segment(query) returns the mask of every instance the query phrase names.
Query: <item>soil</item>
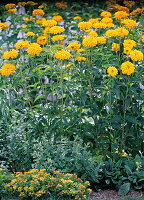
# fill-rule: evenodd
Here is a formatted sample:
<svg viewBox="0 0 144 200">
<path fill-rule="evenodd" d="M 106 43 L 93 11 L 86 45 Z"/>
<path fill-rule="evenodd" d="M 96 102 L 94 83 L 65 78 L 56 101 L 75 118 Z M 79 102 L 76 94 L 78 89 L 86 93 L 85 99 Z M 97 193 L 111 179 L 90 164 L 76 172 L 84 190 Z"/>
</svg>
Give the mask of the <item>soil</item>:
<svg viewBox="0 0 144 200">
<path fill-rule="evenodd" d="M 97 199 L 95 198 L 100 199 L 101 199 L 105 200 L 103 199 L 110 200 L 121 199 L 130 197 L 136 199 L 134 198 L 143 197 L 144 199 L 144 197 L 141 192 L 135 191 L 130 192 L 125 196 L 119 196 L 117 191 L 113 190 L 104 190 L 97 192 L 93 192 L 90 194 L 90 198 L 93 199 Z"/>
</svg>

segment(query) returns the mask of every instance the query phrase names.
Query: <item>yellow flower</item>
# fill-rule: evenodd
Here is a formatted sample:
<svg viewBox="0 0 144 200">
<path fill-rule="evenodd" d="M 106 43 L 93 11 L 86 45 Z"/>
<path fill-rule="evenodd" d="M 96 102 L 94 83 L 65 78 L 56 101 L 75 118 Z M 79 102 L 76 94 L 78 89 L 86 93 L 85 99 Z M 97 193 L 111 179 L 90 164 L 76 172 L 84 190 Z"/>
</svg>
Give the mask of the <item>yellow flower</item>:
<svg viewBox="0 0 144 200">
<path fill-rule="evenodd" d="M 113 20 L 110 18 L 106 17 L 102 19 L 101 22 L 106 24 L 113 23 Z"/>
<path fill-rule="evenodd" d="M 57 24 L 57 22 L 56 21 L 52 19 L 53 20 L 45 20 L 42 22 L 42 26 L 45 27 L 50 27 L 58 25 Z"/>
<path fill-rule="evenodd" d="M 81 45 L 77 42 L 73 42 L 68 45 L 68 50 L 72 50 L 73 49 L 77 51 L 77 50 L 81 48 L 80 47 Z"/>
<path fill-rule="evenodd" d="M 25 196 L 24 192 L 21 192 L 19 196 Z"/>
<path fill-rule="evenodd" d="M 93 18 L 89 19 L 89 22 L 93 24 L 92 25 L 95 23 L 99 22 L 100 18 Z"/>
<path fill-rule="evenodd" d="M 125 6 L 131 8 L 135 5 L 135 1 L 130 1 L 132 0 L 128 1 L 125 1 L 123 2 Z"/>
<path fill-rule="evenodd" d="M 37 16 L 44 15 L 45 14 L 43 10 L 41 9 L 37 9 L 33 10 L 32 16 L 33 15 L 34 16 L 39 15 Z"/>
<path fill-rule="evenodd" d="M 37 43 L 40 45 L 45 45 L 47 41 L 47 37 L 45 36 L 39 36 L 37 39 Z"/>
<path fill-rule="evenodd" d="M 72 19 L 74 20 L 78 20 L 83 19 L 79 16 L 77 16 Z"/>
<path fill-rule="evenodd" d="M 128 18 L 129 15 L 130 14 L 124 11 L 119 11 L 114 14 L 114 19 L 115 17 L 118 21 L 119 20 L 123 18 L 124 19 Z"/>
<path fill-rule="evenodd" d="M 14 4 L 6 4 L 5 6 L 6 10 L 7 10 L 15 8 L 16 5 Z"/>
<path fill-rule="evenodd" d="M 3 171 L 2 167 L 1 169 L 0 167 L 0 171 Z"/>
<path fill-rule="evenodd" d="M 28 190 L 28 187 L 26 185 L 24 188 L 25 192 L 29 191 Z"/>
<path fill-rule="evenodd" d="M 16 13 L 18 11 L 15 9 L 9 9 L 8 12 L 11 13 Z"/>
<path fill-rule="evenodd" d="M 70 59 L 71 54 L 67 51 L 63 49 L 59 51 L 55 54 L 55 58 L 59 59 L 60 60 Z"/>
<path fill-rule="evenodd" d="M 55 36 L 54 36 L 51 38 L 53 42 L 64 40 L 67 36 L 65 35 L 57 35 Z"/>
<path fill-rule="evenodd" d="M 22 187 L 18 187 L 18 188 L 19 193 L 22 189 Z"/>
<path fill-rule="evenodd" d="M 35 43 L 32 43 L 32 44 L 28 46 L 28 48 L 27 53 L 33 55 L 37 55 L 41 53 L 42 49 L 39 44 Z"/>
<path fill-rule="evenodd" d="M 130 54 L 131 50 L 131 48 L 129 47 L 125 47 L 124 50 L 125 55 L 126 54 Z"/>
<path fill-rule="evenodd" d="M 91 37 L 97 37 L 98 35 L 96 31 L 91 31 L 87 34 Z"/>
<path fill-rule="evenodd" d="M 52 19 L 56 21 L 56 22 L 60 22 L 64 20 L 63 19 L 60 15 L 56 15 L 55 17 L 54 15 Z"/>
<path fill-rule="evenodd" d="M 66 64 L 66 69 L 71 70 L 70 66 L 73 64 L 71 63 L 67 65 Z M 59 183 L 57 186 L 58 188 Z"/>
<path fill-rule="evenodd" d="M 124 26 L 130 29 L 135 27 L 137 25 L 136 21 L 128 19 L 124 19 L 126 20 L 122 20 L 121 23 L 125 25 Z"/>
<path fill-rule="evenodd" d="M 144 44 L 144 34 L 142 37 L 142 41 Z"/>
<path fill-rule="evenodd" d="M 43 32 L 45 36 L 46 35 L 47 36 L 49 32 L 50 27 L 46 27 Z"/>
<path fill-rule="evenodd" d="M 107 73 L 111 76 L 116 76 L 118 74 L 118 70 L 114 67 L 112 67 L 114 66 L 110 67 L 107 69 Z"/>
<path fill-rule="evenodd" d="M 29 5 L 34 6 L 38 4 L 32 1 L 28 1 L 26 4 L 27 5 Z"/>
<path fill-rule="evenodd" d="M 92 189 L 88 188 L 88 192 L 91 193 L 92 191 Z"/>
<path fill-rule="evenodd" d="M 9 27 L 9 25 L 5 22 L 1 23 L 0 24 L 0 29 L 2 30 L 10 28 Z"/>
<path fill-rule="evenodd" d="M 110 12 L 106 11 L 103 11 L 101 14 L 102 17 L 111 17 L 112 16 Z"/>
<path fill-rule="evenodd" d="M 80 30 L 86 31 L 88 28 L 88 30 L 92 28 L 92 23 L 90 22 L 83 22 L 85 21 L 81 22 L 78 24 L 78 28 L 80 28 Z"/>
<path fill-rule="evenodd" d="M 97 45 L 97 39 L 96 38 L 86 37 L 84 38 L 82 43 L 84 47 L 89 47 L 89 48 Z"/>
<path fill-rule="evenodd" d="M 82 49 L 79 49 L 76 51 L 80 53 L 85 51 L 85 49 L 81 48 Z"/>
<path fill-rule="evenodd" d="M 106 24 L 101 22 L 98 22 L 93 24 L 93 28 L 106 28 L 108 26 Z"/>
<path fill-rule="evenodd" d="M 116 37 L 117 35 L 116 31 L 111 29 L 111 30 L 106 31 L 106 36 L 109 37 Z"/>
<path fill-rule="evenodd" d="M 120 51 L 120 44 L 114 43 L 112 45 L 112 51 L 117 51 L 115 52 Z"/>
<path fill-rule="evenodd" d="M 60 1 L 62 2 L 58 2 L 54 5 L 57 5 L 55 6 L 63 9 L 63 10 L 67 8 L 68 6 L 67 7 L 67 2 L 66 2 Z"/>
<path fill-rule="evenodd" d="M 28 25 L 23 25 L 22 27 L 24 30 L 27 26 Z"/>
<path fill-rule="evenodd" d="M 19 2 L 16 4 L 20 7 L 21 6 L 25 6 L 26 4 L 26 2 Z"/>
<path fill-rule="evenodd" d="M 134 61 L 139 61 L 143 60 L 143 53 L 142 52 L 137 50 L 134 50 L 130 52 L 129 57 Z"/>
<path fill-rule="evenodd" d="M 85 57 L 78 56 L 74 59 L 76 60 L 81 61 L 86 61 L 86 58 Z"/>
<path fill-rule="evenodd" d="M 18 52 L 14 49 L 11 50 L 6 52 L 4 52 L 3 57 L 5 60 L 11 58 L 12 58 L 12 59 L 17 57 L 18 56 Z"/>
<path fill-rule="evenodd" d="M 26 36 L 29 37 L 30 36 L 34 37 L 35 35 L 35 33 L 31 32 L 27 32 Z"/>
<path fill-rule="evenodd" d="M 31 185 L 28 189 L 32 191 L 34 190 L 34 189 Z"/>
<path fill-rule="evenodd" d="M 26 40 L 24 41 L 23 41 L 16 43 L 16 46 L 15 44 L 16 49 L 20 49 L 27 48 L 29 46 L 29 42 Z"/>
<path fill-rule="evenodd" d="M 33 21 L 32 17 L 25 17 L 24 21 L 29 22 L 29 21 Z"/>
<path fill-rule="evenodd" d="M 86 181 L 85 184 L 89 186 L 90 186 L 90 182 L 88 181 Z"/>
<path fill-rule="evenodd" d="M 13 189 L 16 190 L 17 186 L 15 185 L 13 185 Z"/>
<path fill-rule="evenodd" d="M 122 74 L 132 75 L 130 74 L 134 73 L 135 68 L 134 64 L 128 61 L 124 62 L 121 66 L 121 68 Z"/>
<path fill-rule="evenodd" d="M 124 28 L 117 27 L 119 28 L 115 29 L 115 31 L 117 35 L 117 36 L 124 37 L 128 35 L 129 33 L 129 31 Z"/>
<path fill-rule="evenodd" d="M 97 37 L 95 38 L 97 41 L 97 43 L 102 44 L 106 44 L 106 40 L 105 37 Z"/>
<path fill-rule="evenodd" d="M 53 16 L 59 15 L 58 11 L 57 13 L 56 11 L 54 14 L 53 12 Z"/>
<path fill-rule="evenodd" d="M 64 32 L 64 28 L 60 26 L 54 26 L 49 29 L 49 33 L 54 34 L 62 34 L 60 33 Z"/>
<path fill-rule="evenodd" d="M 136 46 L 136 42 L 134 40 L 128 39 L 126 40 L 124 40 L 123 44 L 124 48 L 129 47 L 131 49 Z"/>
<path fill-rule="evenodd" d="M 36 22 L 38 24 L 42 24 L 47 20 L 44 18 L 39 18 L 41 19 L 37 19 Z"/>
</svg>

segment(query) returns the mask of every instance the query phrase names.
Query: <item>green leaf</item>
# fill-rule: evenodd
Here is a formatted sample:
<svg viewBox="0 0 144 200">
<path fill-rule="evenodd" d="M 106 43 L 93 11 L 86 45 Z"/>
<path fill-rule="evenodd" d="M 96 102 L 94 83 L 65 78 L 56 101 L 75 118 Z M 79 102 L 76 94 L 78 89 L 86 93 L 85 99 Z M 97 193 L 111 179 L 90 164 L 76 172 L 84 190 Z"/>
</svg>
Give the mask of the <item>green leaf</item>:
<svg viewBox="0 0 144 200">
<path fill-rule="evenodd" d="M 40 99 L 45 98 L 45 95 L 39 95 L 39 97 L 38 95 L 34 101 L 35 102 Z"/>
<path fill-rule="evenodd" d="M 129 192 L 130 188 L 130 183 L 126 183 L 122 185 L 121 185 L 118 192 L 118 195 L 123 196 L 124 196 Z"/>
</svg>

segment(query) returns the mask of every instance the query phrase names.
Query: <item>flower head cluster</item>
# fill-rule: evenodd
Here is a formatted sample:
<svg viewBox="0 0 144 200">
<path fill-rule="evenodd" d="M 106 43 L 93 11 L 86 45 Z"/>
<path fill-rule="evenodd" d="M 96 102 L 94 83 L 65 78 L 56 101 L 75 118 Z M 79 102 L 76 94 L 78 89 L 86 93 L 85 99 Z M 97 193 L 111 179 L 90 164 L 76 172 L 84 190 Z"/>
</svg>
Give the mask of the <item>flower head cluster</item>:
<svg viewBox="0 0 144 200">
<path fill-rule="evenodd" d="M 44 18 L 39 18 L 41 19 L 37 19 L 36 22 L 36 23 L 41 25 L 47 20 Z"/>
<path fill-rule="evenodd" d="M 101 12 L 101 16 L 105 18 L 106 17 L 111 17 L 112 16 L 110 12 L 106 11 L 102 11 L 104 12 Z"/>
<path fill-rule="evenodd" d="M 52 19 L 56 21 L 56 22 L 60 22 L 64 20 L 63 19 L 60 15 L 56 15 L 55 17 L 54 15 Z"/>
<path fill-rule="evenodd" d="M 142 9 L 138 8 L 137 9 L 132 11 L 130 14 L 130 15 L 134 15 L 142 13 Z"/>
<path fill-rule="evenodd" d="M 88 22 L 92 23 L 92 25 L 98 22 L 99 22 L 100 18 L 90 18 Z"/>
<path fill-rule="evenodd" d="M 47 37 L 45 36 L 39 36 L 37 39 L 37 43 L 40 45 L 45 45 L 47 42 Z"/>
<path fill-rule="evenodd" d="M 114 43 L 112 45 L 112 51 L 117 51 L 115 52 L 120 51 L 120 44 Z"/>
<path fill-rule="evenodd" d="M 115 13 L 114 16 L 117 20 L 124 19 L 128 18 L 129 14 L 129 13 L 123 11 L 119 11 Z"/>
<path fill-rule="evenodd" d="M 11 13 L 16 13 L 18 11 L 15 9 L 9 9 L 8 12 Z"/>
<path fill-rule="evenodd" d="M 71 55 L 69 52 L 63 49 L 59 51 L 55 54 L 55 58 L 60 59 L 58 60 L 63 60 L 70 59 Z"/>
<path fill-rule="evenodd" d="M 64 10 L 68 7 L 67 2 L 66 2 L 60 1 L 62 2 L 58 2 L 54 5 L 57 5 L 55 6 Z"/>
<path fill-rule="evenodd" d="M 93 24 L 93 28 L 104 28 L 104 29 L 108 26 L 106 24 L 101 22 L 98 22 Z"/>
<path fill-rule="evenodd" d="M 74 20 L 78 20 L 83 19 L 79 16 L 77 16 L 72 19 Z"/>
<path fill-rule="evenodd" d="M 131 48 L 129 47 L 125 47 L 124 49 L 124 53 L 128 55 L 130 54 L 131 50 Z"/>
<path fill-rule="evenodd" d="M 78 178 L 76 174 L 72 174 L 68 173 L 66 174 L 62 173 L 59 171 L 55 171 L 51 174 L 47 173 L 45 169 L 41 169 L 39 170 L 35 169 L 27 172 L 21 173 L 23 172 L 16 172 L 16 174 L 13 174 L 12 179 L 7 185 L 5 185 L 3 189 L 5 189 L 8 193 L 12 194 L 16 194 L 23 198 L 28 199 L 29 197 L 33 199 L 37 199 L 38 198 L 42 199 L 50 193 L 48 192 L 53 192 L 59 196 L 69 197 L 73 199 L 86 199 L 86 197 L 90 192 L 91 194 L 91 189 L 88 188 L 90 185 L 89 181 L 84 182 L 79 178 Z"/>
<path fill-rule="evenodd" d="M 132 75 L 130 74 L 134 73 L 135 68 L 134 64 L 128 61 L 124 62 L 121 66 L 121 68 L 122 74 Z"/>
<path fill-rule="evenodd" d="M 73 42 L 68 45 L 68 50 L 72 50 L 73 49 L 77 51 L 77 50 L 81 48 L 80 47 L 81 45 L 77 42 Z"/>
<path fill-rule="evenodd" d="M 87 37 L 84 38 L 82 43 L 84 47 L 89 47 L 89 48 L 97 45 L 97 38 Z"/>
<path fill-rule="evenodd" d="M 35 43 L 33 43 L 29 45 L 27 51 L 27 53 L 33 55 L 37 55 L 41 53 L 42 49 L 39 44 Z"/>
<path fill-rule="evenodd" d="M 33 22 L 33 18 L 31 17 L 25 17 L 24 21 L 29 22 Z"/>
<path fill-rule="evenodd" d="M 134 50 L 130 52 L 129 57 L 134 61 L 139 61 L 143 60 L 143 53 L 141 51 L 137 50 Z"/>
<path fill-rule="evenodd" d="M 45 27 L 50 27 L 58 25 L 56 24 L 58 23 L 54 20 L 45 20 L 42 22 L 42 26 Z"/>
<path fill-rule="evenodd" d="M 93 38 L 93 37 L 97 37 L 98 35 L 96 31 L 90 31 L 88 34 L 89 36 Z"/>
<path fill-rule="evenodd" d="M 2 30 L 10 28 L 9 27 L 9 26 L 6 22 L 2 22 L 1 24 L 0 22 L 0 29 Z"/>
<path fill-rule="evenodd" d="M 11 50 L 6 52 L 4 52 L 3 57 L 5 60 L 11 58 L 12 58 L 12 59 L 17 57 L 18 56 L 18 52 L 14 49 Z"/>
<path fill-rule="evenodd" d="M 101 36 L 102 37 L 96 37 L 97 43 L 100 44 L 106 44 L 106 38 Z"/>
<path fill-rule="evenodd" d="M 33 15 L 34 16 L 39 15 L 37 16 L 44 15 L 45 14 L 43 10 L 41 9 L 37 9 L 33 10 L 32 16 Z"/>
<path fill-rule="evenodd" d="M 126 7 L 131 8 L 135 5 L 135 1 L 131 1 L 131 0 L 130 1 L 126 0 L 123 1 L 125 2 L 123 2 Z"/>
<path fill-rule="evenodd" d="M 49 33 L 54 34 L 62 34 L 60 33 L 64 32 L 64 28 L 60 26 L 54 26 L 49 29 Z"/>
<path fill-rule="evenodd" d="M 80 61 L 86 61 L 86 58 L 81 56 L 77 56 L 75 59 L 75 60 Z"/>
<path fill-rule="evenodd" d="M 124 37 L 128 35 L 129 33 L 129 31 L 127 29 L 118 27 L 118 28 L 114 30 L 110 30 L 106 31 L 106 36 L 109 37 L 118 37 L 116 36 Z"/>
<path fill-rule="evenodd" d="M 137 24 L 136 21 L 128 19 L 124 19 L 126 20 L 122 20 L 121 23 L 125 25 L 124 26 L 130 29 L 134 28 Z"/>
<path fill-rule="evenodd" d="M 29 43 L 26 39 L 25 41 L 21 41 L 17 43 L 16 43 L 15 47 L 17 48 L 15 49 L 20 49 L 27 48 L 29 45 Z"/>
<path fill-rule="evenodd" d="M 53 42 L 64 40 L 67 36 L 65 35 L 57 35 L 55 36 L 54 36 L 51 38 Z"/>
<path fill-rule="evenodd" d="M 144 44 L 144 34 L 142 37 L 142 41 Z"/>
<path fill-rule="evenodd" d="M 6 10 L 13 9 L 17 6 L 14 4 L 6 4 L 5 7 Z"/>
<path fill-rule="evenodd" d="M 4 76 L 8 76 L 13 74 L 16 69 L 14 65 L 12 64 L 10 64 L 4 63 L 4 65 L 1 69 L 1 75 Z"/>
<path fill-rule="evenodd" d="M 35 35 L 35 33 L 31 32 L 27 32 L 26 36 L 29 37 L 31 36 L 32 37 L 36 36 Z"/>
<path fill-rule="evenodd" d="M 118 70 L 114 67 L 112 67 L 114 66 L 110 67 L 107 69 L 107 73 L 111 76 L 116 76 L 118 74 Z"/>
<path fill-rule="evenodd" d="M 92 23 L 90 22 L 83 22 L 85 21 L 81 22 L 78 24 L 78 28 L 80 28 L 80 30 L 87 31 L 85 30 L 90 30 L 92 27 Z"/>
<path fill-rule="evenodd" d="M 26 2 L 18 2 L 17 4 L 19 7 L 22 6 L 24 7 L 26 4 Z"/>
<path fill-rule="evenodd" d="M 124 48 L 129 47 L 131 49 L 136 46 L 136 42 L 134 40 L 128 39 L 126 40 L 124 40 L 123 44 Z"/>
</svg>

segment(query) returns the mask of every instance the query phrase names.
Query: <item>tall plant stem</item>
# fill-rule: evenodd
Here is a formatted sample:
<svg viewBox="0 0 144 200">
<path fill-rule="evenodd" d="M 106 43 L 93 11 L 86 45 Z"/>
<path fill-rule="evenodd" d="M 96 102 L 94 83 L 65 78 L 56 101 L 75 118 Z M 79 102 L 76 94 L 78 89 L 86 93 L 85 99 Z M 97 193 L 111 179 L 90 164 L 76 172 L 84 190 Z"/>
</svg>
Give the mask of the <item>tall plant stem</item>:
<svg viewBox="0 0 144 200">
<path fill-rule="evenodd" d="M 63 119 L 63 108 L 64 104 L 63 99 L 63 68 L 62 64 L 63 64 L 61 60 L 61 64 L 60 75 L 61 79 L 60 79 L 61 93 L 61 123 Z M 63 131 L 63 126 L 61 127 L 62 129 Z"/>
</svg>

